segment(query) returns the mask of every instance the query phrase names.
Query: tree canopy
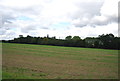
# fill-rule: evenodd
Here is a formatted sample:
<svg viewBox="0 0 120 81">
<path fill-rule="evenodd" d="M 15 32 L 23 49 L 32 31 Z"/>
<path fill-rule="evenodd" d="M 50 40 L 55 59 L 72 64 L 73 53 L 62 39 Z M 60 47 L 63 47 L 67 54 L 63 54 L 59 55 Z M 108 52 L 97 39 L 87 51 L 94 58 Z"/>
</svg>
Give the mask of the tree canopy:
<svg viewBox="0 0 120 81">
<path fill-rule="evenodd" d="M 67 35 L 65 39 L 56 39 L 56 37 L 49 37 L 49 35 L 48 35 L 45 37 L 33 37 L 29 35 L 26 36 L 28 37 L 23 37 L 23 35 L 19 35 L 19 37 L 17 38 L 12 39 L 14 40 L 7 40 L 9 41 L 3 40 L 2 41 L 2 42 L 15 43 L 31 44 L 46 45 L 62 46 L 77 47 L 81 47 L 92 48 L 96 48 L 111 49 L 120 49 L 120 37 L 116 37 L 112 34 L 111 33 L 109 34 L 103 35 L 105 34 L 100 35 L 97 37 L 87 37 L 84 39 L 82 39 L 78 36 L 73 36 L 73 37 L 69 35 L 68 37 Z"/>
</svg>

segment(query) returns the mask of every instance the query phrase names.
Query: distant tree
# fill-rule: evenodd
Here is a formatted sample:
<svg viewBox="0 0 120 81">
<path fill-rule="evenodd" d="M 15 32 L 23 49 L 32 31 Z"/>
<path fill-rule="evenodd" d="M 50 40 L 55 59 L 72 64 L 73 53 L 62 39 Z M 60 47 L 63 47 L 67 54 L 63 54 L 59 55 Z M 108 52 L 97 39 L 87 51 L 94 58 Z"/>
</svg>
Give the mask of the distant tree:
<svg viewBox="0 0 120 81">
<path fill-rule="evenodd" d="M 82 39 L 78 36 L 74 36 L 71 41 L 72 41 L 72 46 L 79 47 L 81 43 L 81 41 Z"/>
<path fill-rule="evenodd" d="M 85 46 L 88 47 L 94 47 L 95 45 L 95 41 L 96 43 L 97 39 L 93 37 L 89 37 L 85 38 Z"/>
<path fill-rule="evenodd" d="M 52 39 L 56 39 L 55 35 L 53 38 L 52 36 Z"/>
<path fill-rule="evenodd" d="M 39 37 L 38 37 L 36 41 L 37 41 L 37 44 L 41 44 L 42 39 Z"/>
<path fill-rule="evenodd" d="M 72 36 L 67 36 L 65 39 L 64 45 L 67 46 L 72 46 Z"/>
<path fill-rule="evenodd" d="M 19 35 L 19 37 L 17 38 L 12 39 L 14 40 L 7 40 L 9 41 L 3 40 L 2 41 L 2 42 L 17 43 L 23 43 L 32 44 L 47 45 L 63 46 L 67 46 L 71 47 L 75 46 L 73 47 L 89 47 L 94 48 L 92 47 L 96 48 L 100 48 L 111 49 L 120 49 L 120 37 L 116 37 L 112 34 L 111 33 L 109 34 L 104 35 L 106 34 L 99 35 L 98 37 L 88 37 L 84 39 L 82 39 L 78 36 L 74 36 L 72 39 L 72 36 L 67 36 L 64 41 L 64 39 L 56 39 L 56 37 L 49 37 L 49 35 L 46 36 L 48 37 L 33 37 L 29 35 L 26 36 L 28 37 L 23 37 L 23 35 Z"/>
<path fill-rule="evenodd" d="M 41 44 L 47 45 L 49 40 L 47 37 L 44 37 L 41 42 Z"/>
<path fill-rule="evenodd" d="M 28 35 L 27 34 L 26 40 L 28 44 L 32 44 L 32 36 Z"/>
<path fill-rule="evenodd" d="M 107 35 L 101 34 L 103 35 L 99 35 L 99 38 L 100 40 L 103 44 L 102 48 L 113 48 L 113 45 L 112 45 L 114 41 L 114 35 L 112 34 L 105 34 Z"/>
<path fill-rule="evenodd" d="M 23 35 L 19 35 L 19 38 L 23 37 Z"/>
<path fill-rule="evenodd" d="M 72 38 L 72 36 L 68 36 L 64 39 L 67 40 L 71 40 Z"/>
<path fill-rule="evenodd" d="M 74 40 L 80 40 L 82 39 L 78 36 L 75 36 L 71 39 Z"/>
<path fill-rule="evenodd" d="M 49 38 L 49 35 L 47 33 L 47 38 Z"/>
</svg>

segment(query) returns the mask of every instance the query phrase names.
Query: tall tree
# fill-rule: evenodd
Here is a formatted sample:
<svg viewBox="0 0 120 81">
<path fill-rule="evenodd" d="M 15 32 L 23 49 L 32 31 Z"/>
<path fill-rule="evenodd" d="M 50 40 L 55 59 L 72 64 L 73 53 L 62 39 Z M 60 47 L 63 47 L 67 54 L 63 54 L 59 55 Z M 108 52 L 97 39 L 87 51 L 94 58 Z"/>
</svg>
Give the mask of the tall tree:
<svg viewBox="0 0 120 81">
<path fill-rule="evenodd" d="M 99 35 L 99 38 L 102 43 L 103 43 L 103 47 L 101 48 L 113 48 L 113 44 L 112 46 L 114 39 L 114 35 L 112 34 L 105 34 L 107 35 L 101 34 L 103 35 Z"/>
<path fill-rule="evenodd" d="M 64 39 L 67 40 L 71 40 L 72 38 L 72 36 L 68 36 Z"/>
<path fill-rule="evenodd" d="M 78 36 L 75 36 L 71 39 L 74 40 L 80 40 L 82 39 Z"/>
</svg>

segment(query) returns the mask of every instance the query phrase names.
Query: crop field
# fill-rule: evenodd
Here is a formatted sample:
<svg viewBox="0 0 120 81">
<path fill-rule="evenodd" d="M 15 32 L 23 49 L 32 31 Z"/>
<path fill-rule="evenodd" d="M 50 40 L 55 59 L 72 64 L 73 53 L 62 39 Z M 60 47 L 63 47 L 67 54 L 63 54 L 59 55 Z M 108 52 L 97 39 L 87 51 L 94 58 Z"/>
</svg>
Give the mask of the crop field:
<svg viewBox="0 0 120 81">
<path fill-rule="evenodd" d="M 53 46 L 41 45 L 22 44 L 14 44 L 6 43 L 2 43 L 2 61 L 3 65 L 2 70 L 2 78 L 5 79 L 118 79 L 118 50 L 96 49 L 90 48 L 84 48 L 66 47 Z"/>
</svg>

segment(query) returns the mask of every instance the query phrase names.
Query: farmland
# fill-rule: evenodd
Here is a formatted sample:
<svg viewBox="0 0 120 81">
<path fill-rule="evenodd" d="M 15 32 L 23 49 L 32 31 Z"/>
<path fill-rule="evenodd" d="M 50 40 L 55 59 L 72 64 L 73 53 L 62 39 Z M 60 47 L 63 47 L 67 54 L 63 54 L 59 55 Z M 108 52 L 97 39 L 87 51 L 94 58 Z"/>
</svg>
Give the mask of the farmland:
<svg viewBox="0 0 120 81">
<path fill-rule="evenodd" d="M 89 48 L 83 48 L 67 47 L 51 46 L 43 45 L 39 45 L 21 44 L 3 43 L 2 46 L 3 53 L 2 56 L 3 62 L 2 60 L 3 66 L 2 70 L 3 74 L 3 79 L 117 79 L 118 77 L 118 50 L 97 49 Z"/>
</svg>

